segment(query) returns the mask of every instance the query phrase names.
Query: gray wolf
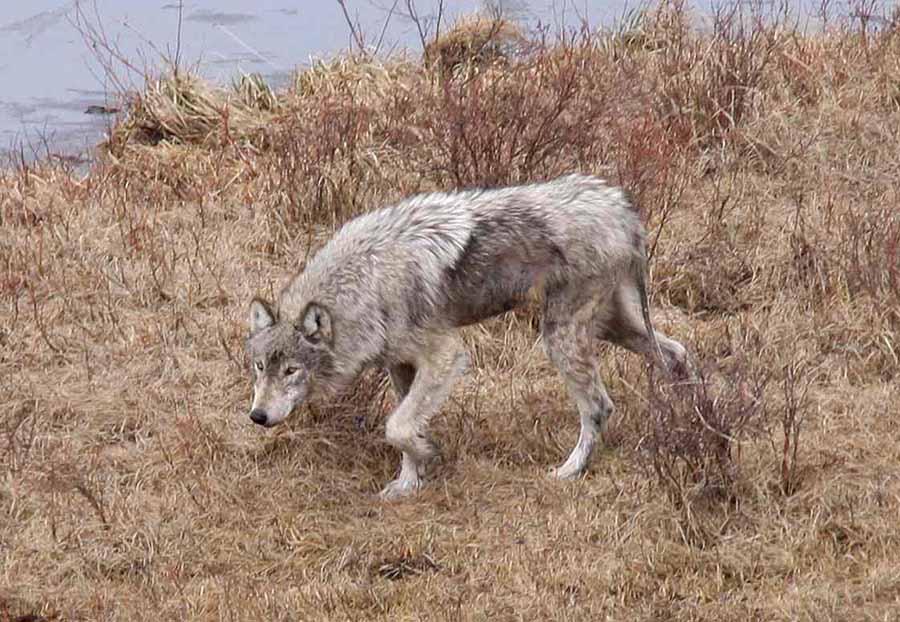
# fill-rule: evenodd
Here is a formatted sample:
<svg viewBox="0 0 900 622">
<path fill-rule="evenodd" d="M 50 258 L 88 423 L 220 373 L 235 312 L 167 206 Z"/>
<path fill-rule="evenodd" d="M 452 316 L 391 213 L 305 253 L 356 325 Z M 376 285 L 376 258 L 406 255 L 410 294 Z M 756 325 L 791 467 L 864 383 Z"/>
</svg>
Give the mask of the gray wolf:
<svg viewBox="0 0 900 622">
<path fill-rule="evenodd" d="M 565 480 L 582 475 L 599 435 L 614 409 L 598 373 L 593 343 L 600 338 L 646 356 L 668 370 L 684 370 L 686 352 L 681 344 L 652 329 L 646 289 L 645 231 L 625 192 L 591 176 L 569 175 L 550 182 L 497 189 L 419 195 L 348 221 L 281 291 L 276 308 L 257 297 L 250 303 L 247 348 L 255 379 L 251 421 L 266 427 L 279 423 L 306 399 L 343 392 L 364 369 L 377 365 L 387 370 L 400 402 L 385 422 L 386 441 L 401 452 L 399 475 L 380 492 L 385 499 L 411 494 L 423 484 L 424 467 L 437 450 L 427 436 L 428 422 L 437 414 L 469 362 L 457 329 L 518 308 L 536 294 L 542 301 L 541 330 L 544 349 L 563 379 L 579 413 L 581 428 L 577 444 L 563 464 L 551 472 Z"/>
</svg>

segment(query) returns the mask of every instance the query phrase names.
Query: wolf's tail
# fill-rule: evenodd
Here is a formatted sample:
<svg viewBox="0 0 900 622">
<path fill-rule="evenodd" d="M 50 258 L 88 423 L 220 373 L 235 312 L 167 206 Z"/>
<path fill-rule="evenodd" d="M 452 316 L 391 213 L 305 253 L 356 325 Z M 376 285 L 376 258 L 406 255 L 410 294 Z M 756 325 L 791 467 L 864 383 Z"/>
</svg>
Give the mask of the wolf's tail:
<svg viewBox="0 0 900 622">
<path fill-rule="evenodd" d="M 668 365 L 660 347 L 653 328 L 649 308 L 649 303 L 647 291 L 647 256 L 645 235 L 642 230 L 637 230 L 634 235 L 635 252 L 632 264 L 633 276 L 638 290 L 643 321 L 653 349 L 653 354 L 659 364 L 663 369 L 668 371 Z"/>
</svg>

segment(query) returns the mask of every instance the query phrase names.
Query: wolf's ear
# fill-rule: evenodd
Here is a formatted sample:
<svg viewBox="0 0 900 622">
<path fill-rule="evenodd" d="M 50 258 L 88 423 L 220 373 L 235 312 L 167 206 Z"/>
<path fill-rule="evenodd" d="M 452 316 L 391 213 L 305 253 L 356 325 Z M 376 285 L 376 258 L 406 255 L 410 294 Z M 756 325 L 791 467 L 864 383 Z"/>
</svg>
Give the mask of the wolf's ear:
<svg viewBox="0 0 900 622">
<path fill-rule="evenodd" d="M 254 298 L 250 305 L 249 321 L 250 333 L 252 335 L 262 330 L 271 326 L 275 323 L 275 317 L 269 304 L 259 298 Z"/>
<path fill-rule="evenodd" d="M 331 316 L 327 309 L 313 302 L 309 304 L 303 314 L 302 322 L 299 328 L 306 339 L 312 343 L 325 342 L 329 344 L 332 342 L 333 334 L 332 327 Z"/>
</svg>

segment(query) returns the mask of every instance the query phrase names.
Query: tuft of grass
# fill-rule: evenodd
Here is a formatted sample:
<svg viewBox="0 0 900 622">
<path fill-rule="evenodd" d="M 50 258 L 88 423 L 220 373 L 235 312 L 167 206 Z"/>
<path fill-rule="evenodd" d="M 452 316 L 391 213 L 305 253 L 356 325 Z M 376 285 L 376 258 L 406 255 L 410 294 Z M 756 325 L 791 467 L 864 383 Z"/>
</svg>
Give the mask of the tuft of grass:
<svg viewBox="0 0 900 622">
<path fill-rule="evenodd" d="M 424 61 L 426 65 L 435 67 L 448 76 L 465 68 L 475 68 L 507 63 L 517 54 L 528 46 L 528 40 L 520 27 L 512 21 L 498 14 L 477 13 L 462 16 L 447 30 L 424 47 Z"/>
<path fill-rule="evenodd" d="M 257 73 L 250 74 L 241 74 L 239 78 L 232 83 L 232 88 L 239 99 L 247 108 L 264 111 L 275 111 L 279 104 L 278 98 L 271 88 L 265 81 L 264 77 Z"/>
<path fill-rule="evenodd" d="M 149 81 L 146 86 L 132 101 L 127 119 L 113 130 L 108 144 L 114 153 L 129 143 L 155 145 L 161 142 L 196 144 L 220 144 L 229 140 L 249 140 L 263 129 L 277 105 L 275 96 L 259 75 L 241 76 L 230 90 L 215 87 L 195 76 L 182 71 Z"/>
</svg>

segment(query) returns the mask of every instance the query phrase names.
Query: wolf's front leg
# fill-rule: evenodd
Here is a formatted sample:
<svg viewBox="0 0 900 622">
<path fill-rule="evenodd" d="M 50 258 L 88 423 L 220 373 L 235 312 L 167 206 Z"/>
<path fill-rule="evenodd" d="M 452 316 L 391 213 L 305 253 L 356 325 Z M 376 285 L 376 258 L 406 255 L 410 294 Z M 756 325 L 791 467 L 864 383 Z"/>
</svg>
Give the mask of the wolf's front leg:
<svg viewBox="0 0 900 622">
<path fill-rule="evenodd" d="M 381 491 L 380 496 L 386 500 L 413 494 L 424 484 L 422 478 L 426 462 L 436 454 L 436 448 L 427 435 L 428 423 L 445 402 L 458 378 L 464 373 L 468 365 L 468 356 L 459 337 L 453 335 L 432 338 L 415 363 L 415 375 L 405 396 L 386 422 L 386 436 L 388 443 L 402 452 L 401 467 L 397 478 L 392 481 Z"/>
</svg>

